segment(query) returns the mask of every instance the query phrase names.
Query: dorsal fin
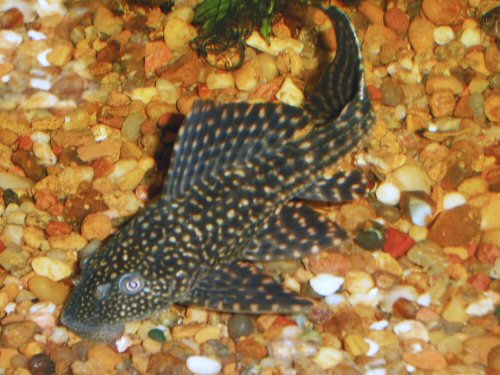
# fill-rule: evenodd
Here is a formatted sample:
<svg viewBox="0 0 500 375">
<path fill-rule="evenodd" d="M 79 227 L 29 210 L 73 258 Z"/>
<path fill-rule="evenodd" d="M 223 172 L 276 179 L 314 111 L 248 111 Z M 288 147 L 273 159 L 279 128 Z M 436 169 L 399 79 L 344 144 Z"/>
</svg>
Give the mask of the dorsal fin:
<svg viewBox="0 0 500 375">
<path fill-rule="evenodd" d="M 195 182 L 215 173 L 237 161 L 241 162 L 247 155 L 255 155 L 278 145 L 290 139 L 297 130 L 303 128 L 309 121 L 301 109 L 282 104 L 268 103 L 251 104 L 247 103 L 230 103 L 218 105 L 211 101 L 198 101 L 194 105 L 180 131 L 174 150 L 174 155 L 170 165 L 167 182 L 165 199 L 170 199 L 181 194 Z"/>
</svg>

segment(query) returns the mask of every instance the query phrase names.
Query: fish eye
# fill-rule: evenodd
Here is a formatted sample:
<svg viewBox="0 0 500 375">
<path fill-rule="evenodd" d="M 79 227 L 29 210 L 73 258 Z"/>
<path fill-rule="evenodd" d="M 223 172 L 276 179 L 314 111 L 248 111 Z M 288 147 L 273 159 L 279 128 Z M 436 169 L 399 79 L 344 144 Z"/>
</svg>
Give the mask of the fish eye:
<svg viewBox="0 0 500 375">
<path fill-rule="evenodd" d="M 144 285 L 144 279 L 139 275 L 135 273 L 130 273 L 122 276 L 119 280 L 119 289 L 124 293 L 130 295 L 134 295 L 138 293 L 143 289 Z"/>
</svg>

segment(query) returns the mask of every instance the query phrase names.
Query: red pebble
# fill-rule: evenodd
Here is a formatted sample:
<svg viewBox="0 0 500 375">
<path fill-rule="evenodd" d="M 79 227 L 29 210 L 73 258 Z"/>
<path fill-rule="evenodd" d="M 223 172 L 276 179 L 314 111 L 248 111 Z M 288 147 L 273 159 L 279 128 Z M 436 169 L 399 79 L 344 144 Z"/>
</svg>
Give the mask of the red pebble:
<svg viewBox="0 0 500 375">
<path fill-rule="evenodd" d="M 198 86 L 198 94 L 201 99 L 206 99 L 213 98 L 215 94 L 215 91 L 208 88 L 208 87 L 206 84 L 202 84 Z"/>
<path fill-rule="evenodd" d="M 457 254 L 453 254 L 451 253 L 449 254 L 448 255 L 448 259 L 449 259 L 451 263 L 455 264 L 459 263 L 463 263 L 462 257 L 461 259 Z"/>
<path fill-rule="evenodd" d="M 368 85 L 368 90 L 369 94 L 373 101 L 374 100 L 380 100 L 382 96 L 382 91 L 378 88 L 372 85 Z"/>
<path fill-rule="evenodd" d="M 500 255 L 500 246 L 498 246 L 494 244 L 485 243 L 480 245 L 476 253 L 476 258 L 480 261 L 478 262 L 489 264 L 493 264 Z"/>
<path fill-rule="evenodd" d="M 58 203 L 58 199 L 56 195 L 50 190 L 46 189 L 42 189 L 35 192 L 36 207 L 41 210 L 45 210 L 51 206 L 57 203 Z"/>
<path fill-rule="evenodd" d="M 469 277 L 468 282 L 472 285 L 477 289 L 481 291 L 485 291 L 488 290 L 490 283 L 491 285 L 491 280 L 488 275 L 478 273 L 473 275 Z"/>
<path fill-rule="evenodd" d="M 61 222 L 53 221 L 48 224 L 46 228 L 46 232 L 49 236 L 53 236 L 66 235 L 71 233 L 72 231 L 72 227 L 68 224 L 64 222 Z"/>
<path fill-rule="evenodd" d="M 27 151 L 31 151 L 33 147 L 33 142 L 30 137 L 26 136 L 20 136 L 18 140 L 19 142 L 18 146 L 19 148 Z"/>
<path fill-rule="evenodd" d="M 53 147 L 52 150 L 56 156 L 59 156 L 60 155 L 62 151 L 62 147 L 58 145 L 57 145 Z"/>
<path fill-rule="evenodd" d="M 6 247 L 6 246 L 0 239 L 0 252 L 2 252 Z"/>
<path fill-rule="evenodd" d="M 394 257 L 394 258 L 398 258 L 406 254 L 406 253 L 416 242 L 408 235 L 402 232 L 391 227 L 388 227 L 386 233 L 386 240 L 384 246 L 384 250 Z"/>
<path fill-rule="evenodd" d="M 274 324 L 276 326 L 284 326 L 297 325 L 297 323 L 293 320 L 285 316 L 279 315 L 275 321 Z"/>
</svg>

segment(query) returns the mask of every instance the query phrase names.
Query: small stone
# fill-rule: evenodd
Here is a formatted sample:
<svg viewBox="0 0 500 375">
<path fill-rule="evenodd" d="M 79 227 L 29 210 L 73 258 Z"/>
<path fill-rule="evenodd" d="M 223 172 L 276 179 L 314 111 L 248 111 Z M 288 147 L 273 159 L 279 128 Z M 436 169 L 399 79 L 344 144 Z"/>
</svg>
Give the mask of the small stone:
<svg viewBox="0 0 500 375">
<path fill-rule="evenodd" d="M 336 366 L 343 360 L 343 356 L 342 352 L 336 349 L 329 347 L 320 347 L 320 348 L 317 354 L 312 360 L 324 370 L 330 369 Z"/>
<path fill-rule="evenodd" d="M 87 215 L 83 221 L 81 229 L 82 236 L 87 240 L 95 239 L 102 240 L 109 236 L 112 230 L 112 226 L 111 219 L 106 215 L 102 213 L 92 213 Z"/>
<path fill-rule="evenodd" d="M 303 92 L 298 88 L 290 77 L 286 77 L 277 93 L 276 94 L 276 98 L 282 102 L 289 105 L 299 107 L 304 103 L 305 99 Z"/>
<path fill-rule="evenodd" d="M 410 260 L 414 263 L 424 268 L 428 272 L 433 274 L 437 274 L 442 273 L 449 263 L 448 257 L 444 252 L 441 247 L 434 243 L 427 240 L 415 244 L 409 251 L 407 255 Z"/>
<path fill-rule="evenodd" d="M 191 356 L 187 358 L 186 364 L 189 370 L 194 373 L 198 375 L 213 375 L 219 373 L 222 369 L 220 362 L 214 359 L 202 356 Z"/>
<path fill-rule="evenodd" d="M 405 320 L 395 325 L 393 329 L 395 334 L 401 339 L 418 339 L 427 342 L 429 341 L 429 333 L 425 327 L 422 323 L 416 320 Z"/>
<path fill-rule="evenodd" d="M 146 76 L 150 76 L 154 74 L 155 70 L 164 66 L 170 61 L 172 57 L 172 53 L 165 43 L 166 42 L 160 41 L 154 41 L 146 44 L 145 49 L 145 62 L 144 69 Z"/>
<path fill-rule="evenodd" d="M 33 259 L 32 264 L 33 269 L 37 275 L 47 277 L 52 280 L 57 282 L 58 281 L 68 277 L 73 273 L 72 267 L 67 263 L 59 259 L 44 256 L 40 256 Z"/>
<path fill-rule="evenodd" d="M 401 103 L 403 99 L 403 91 L 399 85 L 391 80 L 386 80 L 380 87 L 382 94 L 381 100 L 382 104 L 387 106 L 394 107 Z"/>
<path fill-rule="evenodd" d="M 467 48 L 479 45 L 481 45 L 482 39 L 481 41 L 481 36 L 480 29 L 476 28 L 466 28 L 463 32 L 460 38 L 460 42 Z"/>
<path fill-rule="evenodd" d="M 419 352 L 407 352 L 403 354 L 403 360 L 413 366 L 419 369 L 431 371 L 436 371 L 445 369 L 447 365 L 447 362 L 445 358 L 442 354 L 435 350 L 429 349 L 425 349 Z"/>
<path fill-rule="evenodd" d="M 260 63 L 246 62 L 241 68 L 237 70 L 233 73 L 234 79 L 235 84 L 238 89 L 242 91 L 249 91 L 255 89 L 259 83 L 260 79 L 261 72 L 256 68 L 260 68 Z M 271 76 L 269 73 L 267 75 Z"/>
<path fill-rule="evenodd" d="M 106 372 L 112 373 L 117 365 L 122 362 L 122 357 L 107 345 L 101 344 L 97 344 L 92 346 L 88 352 L 88 362 L 94 362 L 99 363 Z"/>
<path fill-rule="evenodd" d="M 97 29 L 100 32 L 107 35 L 113 35 L 118 33 L 122 30 L 123 24 L 123 20 L 119 17 L 115 17 L 110 10 L 103 6 L 98 6 L 94 14 L 94 25 Z"/>
<path fill-rule="evenodd" d="M 231 339 L 236 340 L 243 336 L 249 336 L 254 332 L 256 328 L 254 320 L 249 315 L 243 314 L 232 314 L 227 323 L 228 334 Z"/>
<path fill-rule="evenodd" d="M 490 121 L 495 122 L 500 122 L 500 94 L 499 94 L 494 91 L 492 91 L 484 103 L 484 109 L 487 117 Z"/>
<path fill-rule="evenodd" d="M 134 112 L 129 114 L 122 125 L 121 132 L 123 136 L 136 142 L 140 137 L 141 133 L 141 126 L 146 119 L 142 113 L 138 112 Z"/>
<path fill-rule="evenodd" d="M 404 216 L 411 220 L 413 224 L 420 226 L 426 226 L 428 222 L 432 216 L 435 210 L 436 206 L 435 202 L 426 194 L 420 191 L 404 191 L 401 196 L 401 200 L 400 205 L 403 216 Z"/>
<path fill-rule="evenodd" d="M 386 231 L 386 240 L 384 244 L 384 251 L 388 253 L 395 258 L 398 258 L 406 254 L 412 247 L 415 243 L 414 239 L 408 235 L 402 232 L 391 227 L 388 227 Z"/>
<path fill-rule="evenodd" d="M 479 237 L 480 233 L 480 219 L 476 209 L 467 205 L 462 205 L 455 208 L 441 212 L 430 228 L 428 236 L 428 239 L 436 243 L 441 246 L 467 246 Z"/>
<path fill-rule="evenodd" d="M 450 90 L 437 90 L 431 94 L 430 101 L 431 110 L 434 117 L 443 117 L 452 115 L 455 108 L 455 98 L 453 94 Z"/>
<path fill-rule="evenodd" d="M 465 353 L 472 356 L 471 360 L 486 366 L 488 362 L 488 356 L 491 351 L 495 348 L 500 345 L 500 337 L 489 334 L 482 335 L 468 338 L 463 342 Z"/>
<path fill-rule="evenodd" d="M 434 25 L 425 18 L 415 17 L 410 24 L 408 33 L 408 37 L 411 45 L 417 53 L 428 51 L 432 49 L 434 45 L 434 37 L 433 35 Z"/>
<path fill-rule="evenodd" d="M 363 229 L 358 231 L 353 241 L 358 245 L 367 250 L 377 250 L 382 248 L 384 244 L 386 237 L 386 230 L 381 225 L 374 221 L 367 225 Z"/>
<path fill-rule="evenodd" d="M 352 268 L 352 264 L 349 258 L 346 256 L 337 252 L 321 252 L 320 254 L 309 257 L 310 267 L 311 272 L 315 274 L 325 273 L 330 274 L 342 276 L 343 275 Z"/>
<path fill-rule="evenodd" d="M 37 331 L 37 325 L 33 322 L 28 320 L 26 321 L 16 322 L 5 325 L 3 327 L 0 338 L 0 342 L 4 347 L 17 349 L 28 342 L 28 341 L 32 340 Z"/>
<path fill-rule="evenodd" d="M 144 373 L 155 375 L 169 374 L 184 375 L 188 375 L 188 371 L 185 367 L 183 361 L 173 355 L 168 353 L 161 353 L 156 353 L 151 356 L 147 364 L 147 369 L 145 369 Z"/>
<path fill-rule="evenodd" d="M 194 337 L 195 342 L 199 344 L 205 343 L 209 340 L 218 340 L 220 337 L 221 332 L 220 331 L 219 327 L 215 326 L 207 326 L 197 331 Z"/>
<path fill-rule="evenodd" d="M 353 356 L 356 357 L 367 354 L 370 348 L 369 343 L 362 337 L 364 336 L 353 334 L 355 335 L 349 335 L 345 337 L 344 342 L 344 346 L 346 351 Z"/>
<path fill-rule="evenodd" d="M 49 358 L 46 354 L 42 353 L 35 355 L 31 357 L 28 363 L 28 367 L 31 374 L 36 375 L 46 375 L 55 374 L 56 368 L 54 361 Z"/>
<path fill-rule="evenodd" d="M 434 41 L 439 45 L 446 45 L 455 39 L 455 34 L 453 30 L 450 26 L 441 26 L 435 28 L 433 33 L 434 37 Z"/>
<path fill-rule="evenodd" d="M 33 183 L 31 180 L 25 177 L 10 173 L 4 172 L 0 172 L 0 187 L 3 189 L 19 189 L 26 190 L 32 187 Z"/>
<path fill-rule="evenodd" d="M 91 161 L 99 159 L 105 157 L 117 157 L 119 154 L 121 146 L 121 143 L 115 140 L 107 140 L 102 142 L 79 146 L 77 149 L 78 157 L 83 161 Z"/>
<path fill-rule="evenodd" d="M 373 279 L 371 277 L 367 272 L 362 271 L 352 270 L 347 273 L 345 279 L 345 288 L 350 294 L 357 293 L 365 293 L 369 291 L 374 285 Z"/>
<path fill-rule="evenodd" d="M 241 340 L 237 342 L 236 347 L 236 352 L 240 355 L 246 360 L 256 361 L 265 358 L 268 353 L 266 347 L 254 339 L 250 337 L 251 338 L 246 338 Z"/>
<path fill-rule="evenodd" d="M 310 284 L 314 291 L 320 295 L 325 296 L 331 295 L 341 288 L 344 283 L 344 277 L 335 276 L 330 274 L 319 274 L 310 280 Z"/>
<path fill-rule="evenodd" d="M 44 301 L 48 301 L 53 303 L 57 305 L 62 305 L 66 299 L 69 294 L 69 288 L 62 284 L 54 281 L 44 276 L 38 276 L 36 275 L 29 279 L 28 284 L 28 288 L 39 300 Z"/>
<path fill-rule="evenodd" d="M 387 178 L 402 191 L 423 191 L 429 193 L 431 189 L 432 182 L 426 172 L 422 169 L 420 165 L 412 163 L 408 163 L 393 171 Z"/>
<path fill-rule="evenodd" d="M 26 110 L 45 109 L 56 107 L 59 102 L 59 98 L 53 94 L 45 91 L 37 92 L 32 95 L 28 98 L 22 103 L 22 107 Z"/>
<path fill-rule="evenodd" d="M 180 19 L 176 18 L 170 18 L 165 25 L 164 32 L 164 36 L 165 42 L 168 48 L 175 51 L 184 49 L 188 47 L 189 42 L 195 38 L 197 34 L 195 29 L 190 23 Z"/>
<path fill-rule="evenodd" d="M 384 21 L 385 25 L 399 35 L 400 35 L 406 32 L 409 26 L 409 18 L 407 14 L 398 8 L 394 7 L 385 12 L 384 17 Z"/>
<path fill-rule="evenodd" d="M 356 203 L 347 203 L 342 206 L 338 215 L 337 220 L 340 225 L 345 229 L 349 231 L 354 231 L 362 227 L 362 225 L 375 218 L 375 213 L 372 208 L 362 204 Z"/>
<path fill-rule="evenodd" d="M 398 187 L 390 182 L 385 181 L 377 188 L 376 193 L 377 199 L 381 202 L 387 205 L 393 206 L 398 204 L 400 199 L 400 191 Z"/>
<path fill-rule="evenodd" d="M 463 94 L 464 88 L 464 84 L 457 78 L 453 76 L 434 75 L 426 81 L 425 88 L 427 93 L 431 94 L 439 90 L 448 90 L 452 91 L 454 95 L 459 96 Z"/>
<path fill-rule="evenodd" d="M 484 316 L 493 312 L 494 308 L 494 302 L 491 298 L 487 297 L 483 297 L 477 301 L 470 303 L 467 307 L 465 311 L 469 316 Z"/>
<path fill-rule="evenodd" d="M 495 373 L 500 373 L 500 345 L 499 345 L 490 350 L 488 354 L 487 361 L 487 365 L 488 369 L 493 371 Z"/>
<path fill-rule="evenodd" d="M 453 193 L 448 193 L 444 196 L 443 201 L 443 208 L 446 210 L 452 209 L 456 207 L 460 206 L 466 203 L 466 199 L 461 193 L 455 192 L 451 192 Z"/>
<path fill-rule="evenodd" d="M 4 250 L 0 252 L 0 266 L 10 273 L 17 270 L 21 270 L 28 266 L 29 259 L 26 253 L 16 246 L 12 245 L 8 245 Z"/>
<path fill-rule="evenodd" d="M 151 330 L 148 333 L 148 337 L 158 342 L 165 342 L 167 339 L 163 330 L 161 329 L 156 328 Z"/>
<path fill-rule="evenodd" d="M 461 298 L 457 297 L 453 297 L 448 303 L 445 307 L 442 313 L 442 317 L 446 320 L 450 322 L 455 323 L 465 324 L 468 320 L 468 316 L 465 310 L 464 302 Z"/>
<path fill-rule="evenodd" d="M 461 3 L 457 0 L 424 0 L 422 3 L 422 9 L 426 17 L 432 22 L 437 25 L 453 25 L 459 22 L 463 18 L 465 9 Z"/>
</svg>

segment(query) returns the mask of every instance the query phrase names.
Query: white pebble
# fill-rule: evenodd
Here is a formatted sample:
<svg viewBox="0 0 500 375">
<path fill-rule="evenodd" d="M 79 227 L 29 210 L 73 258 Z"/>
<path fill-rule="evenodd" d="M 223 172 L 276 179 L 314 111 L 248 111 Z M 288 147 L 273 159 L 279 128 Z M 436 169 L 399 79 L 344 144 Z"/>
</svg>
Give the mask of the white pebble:
<svg viewBox="0 0 500 375">
<path fill-rule="evenodd" d="M 234 87 L 234 79 L 232 73 L 223 72 L 225 73 L 211 73 L 207 76 L 206 81 L 207 86 L 210 90 L 214 90 L 230 88 Z"/>
<path fill-rule="evenodd" d="M 32 133 L 30 139 L 35 143 L 49 143 L 50 139 L 50 135 L 47 133 L 39 131 L 36 131 Z"/>
<path fill-rule="evenodd" d="M 486 297 L 467 305 L 469 306 L 466 309 L 466 313 L 470 316 L 484 316 L 490 313 L 494 310 L 494 303 L 493 299 Z"/>
<path fill-rule="evenodd" d="M 476 46 L 481 44 L 481 34 L 479 29 L 477 28 L 466 28 L 463 32 L 460 41 L 464 46 L 468 48 L 469 47 Z"/>
<path fill-rule="evenodd" d="M 316 293 L 323 296 L 327 296 L 333 294 L 341 288 L 344 283 L 344 277 L 335 276 L 330 274 L 323 273 L 317 275 L 309 281 L 311 286 Z"/>
<path fill-rule="evenodd" d="M 66 7 L 64 6 L 63 1 L 48 0 L 38 0 L 35 5 L 35 9 L 37 13 L 40 17 L 43 17 L 56 14 L 63 16 L 67 13 Z"/>
<path fill-rule="evenodd" d="M 41 40 L 46 40 L 47 38 L 47 36 L 41 32 L 34 30 L 29 30 L 28 33 L 28 37 L 29 35 L 30 39 L 38 41 Z"/>
<path fill-rule="evenodd" d="M 344 296 L 343 295 L 334 293 L 335 294 L 333 294 L 326 296 L 325 301 L 329 306 L 336 307 L 341 305 L 345 303 L 346 300 Z"/>
<path fill-rule="evenodd" d="M 312 360 L 324 370 L 326 370 L 336 366 L 343 360 L 343 356 L 342 352 L 336 349 L 329 347 L 321 347 L 317 355 Z"/>
<path fill-rule="evenodd" d="M 10 302 L 5 306 L 4 310 L 7 315 L 12 314 L 16 309 L 16 303 L 14 302 Z"/>
<path fill-rule="evenodd" d="M 369 351 L 365 354 L 370 357 L 374 356 L 379 352 L 380 346 L 374 341 L 370 339 L 366 338 L 364 338 L 364 341 L 368 343 L 369 347 Z"/>
<path fill-rule="evenodd" d="M 384 204 L 394 206 L 398 204 L 400 200 L 400 191 L 398 187 L 392 183 L 386 181 L 379 185 L 376 191 L 376 196 L 379 201 Z"/>
<path fill-rule="evenodd" d="M 41 313 L 46 313 L 50 314 L 54 313 L 56 309 L 56 305 L 54 303 L 50 302 L 40 302 L 33 304 L 29 310 L 30 314 Z"/>
<path fill-rule="evenodd" d="M 414 199 L 410 198 L 409 208 L 410 214 L 413 224 L 420 226 L 426 226 L 427 222 L 427 218 L 431 216 L 433 212 L 433 210 L 430 204 L 426 202 L 419 199 Z"/>
<path fill-rule="evenodd" d="M 369 329 L 376 330 L 382 330 L 388 327 L 389 323 L 388 321 L 384 319 L 373 323 L 369 326 Z"/>
<path fill-rule="evenodd" d="M 26 100 L 22 103 L 22 107 L 27 110 L 40 109 L 45 109 L 54 107 L 58 104 L 59 100 L 57 96 L 48 92 L 40 91 L 32 95 Z"/>
<path fill-rule="evenodd" d="M 50 62 L 47 59 L 48 54 L 53 51 L 51 50 L 53 49 L 49 48 L 39 53 L 37 57 L 38 62 L 43 66 L 46 67 L 50 66 Z"/>
<path fill-rule="evenodd" d="M 355 293 L 348 296 L 348 300 L 350 304 L 354 306 L 360 304 L 375 307 L 378 305 L 381 299 L 381 294 L 379 288 L 372 288 L 371 290 L 365 293 Z"/>
<path fill-rule="evenodd" d="M 61 345 L 67 342 L 69 338 L 69 336 L 67 330 L 63 327 L 55 327 L 53 332 L 52 335 L 48 339 L 56 344 Z"/>
<path fill-rule="evenodd" d="M 399 120 L 403 120 L 405 119 L 407 115 L 407 111 L 405 106 L 401 104 L 400 104 L 395 107 L 395 111 L 394 113 L 395 117 Z"/>
<path fill-rule="evenodd" d="M 455 39 L 455 34 L 453 30 L 450 26 L 439 26 L 441 27 L 436 27 L 433 32 L 434 40 L 438 45 L 445 45 L 449 43 Z"/>
<path fill-rule="evenodd" d="M 186 363 L 189 370 L 195 374 L 202 375 L 211 375 L 216 374 L 220 372 L 222 368 L 221 364 L 217 360 L 203 356 L 191 356 L 187 358 Z"/>
<path fill-rule="evenodd" d="M 462 205 L 466 203 L 466 199 L 461 193 L 457 192 L 452 192 L 446 194 L 443 199 L 443 207 L 445 210 L 449 210 Z"/>
<path fill-rule="evenodd" d="M 370 274 L 364 271 L 353 270 L 348 272 L 345 278 L 345 288 L 348 292 L 352 294 L 359 293 L 366 293 L 372 289 L 374 285 L 374 282 Z"/>
<path fill-rule="evenodd" d="M 23 39 L 21 35 L 16 32 L 9 30 L 1 30 L 0 33 L 0 48 L 3 49 L 13 49 L 19 46 L 23 41 Z"/>
<path fill-rule="evenodd" d="M 49 144 L 45 143 L 35 143 L 33 146 L 33 152 L 35 155 L 39 160 L 42 165 L 46 166 L 46 167 L 55 165 L 57 161 L 57 157 L 56 156 L 52 150 Z"/>
<path fill-rule="evenodd" d="M 133 341 L 131 339 L 128 335 L 124 335 L 119 338 L 119 339 L 115 341 L 115 345 L 118 352 L 121 353 L 125 352 L 127 349 L 133 345 Z"/>
<path fill-rule="evenodd" d="M 49 80 L 37 78 L 33 78 L 30 80 L 30 84 L 32 88 L 48 91 L 52 87 L 52 83 Z"/>
<path fill-rule="evenodd" d="M 429 341 L 429 334 L 425 326 L 421 322 L 414 320 L 405 320 L 395 325 L 393 329 L 395 334 L 402 339 L 418 339 L 422 340 L 426 342 Z"/>
<path fill-rule="evenodd" d="M 424 293 L 420 295 L 416 301 L 419 305 L 426 307 L 430 306 L 431 301 L 431 297 L 429 293 Z"/>
<path fill-rule="evenodd" d="M 305 99 L 303 92 L 298 88 L 290 77 L 286 77 L 282 85 L 276 94 L 276 98 L 282 102 L 289 105 L 299 107 L 304 103 Z"/>
</svg>

